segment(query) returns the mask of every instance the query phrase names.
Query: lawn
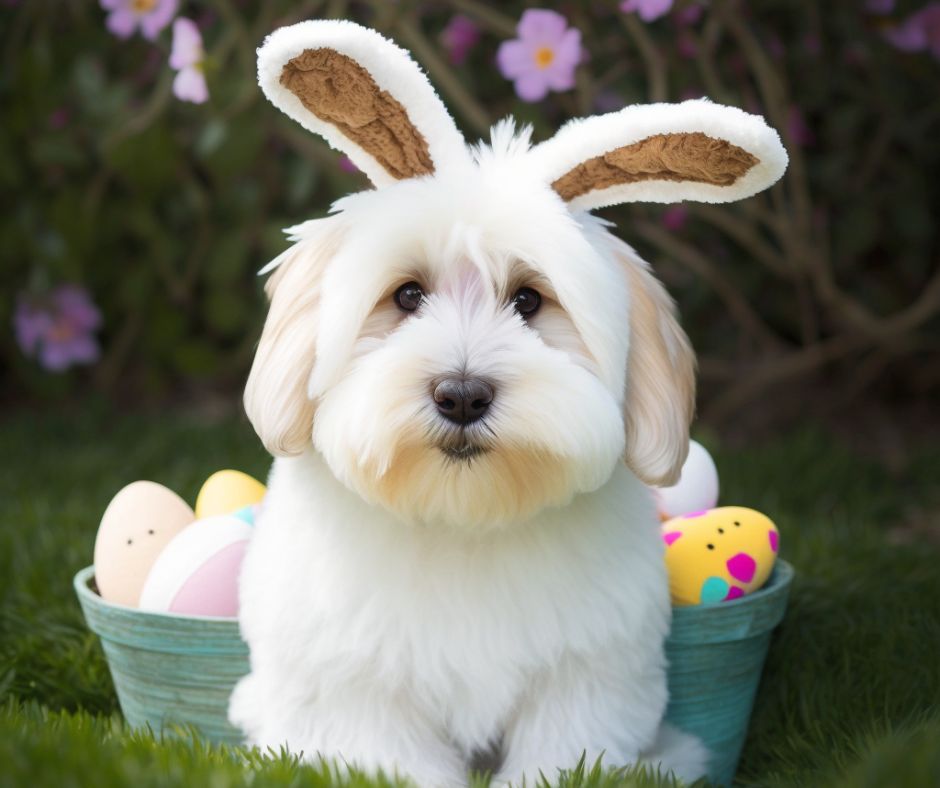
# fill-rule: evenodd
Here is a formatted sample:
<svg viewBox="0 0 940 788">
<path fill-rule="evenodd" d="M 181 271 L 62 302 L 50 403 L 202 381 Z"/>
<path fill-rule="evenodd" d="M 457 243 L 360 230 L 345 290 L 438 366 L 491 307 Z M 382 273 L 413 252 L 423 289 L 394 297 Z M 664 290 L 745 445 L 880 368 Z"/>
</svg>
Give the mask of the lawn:
<svg viewBox="0 0 940 788">
<path fill-rule="evenodd" d="M 888 466 L 857 456 L 822 431 L 807 429 L 748 450 L 733 451 L 702 437 L 715 454 L 722 480 L 722 502 L 754 506 L 768 513 L 782 530 L 782 554 L 797 570 L 788 615 L 774 638 L 737 779 L 748 785 L 940 786 L 940 524 L 935 513 L 940 509 L 940 447 L 913 448 L 908 462 Z M 164 740 L 124 727 L 100 646 L 86 628 L 70 585 L 73 573 L 90 562 L 97 523 L 111 496 L 124 484 L 139 478 L 158 480 L 192 501 L 202 481 L 212 470 L 233 466 L 263 478 L 268 460 L 245 420 L 196 414 L 119 416 L 103 410 L 89 414 L 8 414 L 0 424 L 0 690 L 0 785 L 298 785 L 328 785 L 337 782 L 327 767 L 301 766 L 289 755 L 208 746 L 191 735 Z M 602 773 L 588 768 L 550 779 L 556 785 L 660 785 L 649 775 Z M 380 783 L 354 777 L 350 784 L 370 786 Z"/>
</svg>

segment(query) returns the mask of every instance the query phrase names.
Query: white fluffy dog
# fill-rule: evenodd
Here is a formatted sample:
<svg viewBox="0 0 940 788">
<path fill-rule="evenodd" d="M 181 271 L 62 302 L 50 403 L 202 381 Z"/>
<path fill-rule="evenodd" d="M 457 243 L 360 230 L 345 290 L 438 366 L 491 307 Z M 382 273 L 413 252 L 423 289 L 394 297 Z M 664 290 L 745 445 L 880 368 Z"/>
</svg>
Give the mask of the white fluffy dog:
<svg viewBox="0 0 940 788">
<path fill-rule="evenodd" d="M 694 360 L 669 298 L 641 259 L 586 211 L 624 201 L 735 200 L 773 184 L 787 163 L 778 138 L 759 118 L 702 101 L 640 107 L 569 123 L 554 138 L 535 147 L 507 121 L 494 127 L 491 145 L 469 149 L 422 72 L 404 51 L 373 31 L 345 22 L 315 21 L 279 30 L 259 50 L 260 86 L 277 107 L 348 155 L 377 187 L 337 201 L 331 216 L 293 227 L 294 245 L 271 265 L 270 310 L 246 390 L 246 411 L 266 447 L 276 456 L 265 506 L 241 576 L 241 628 L 251 652 L 251 671 L 233 693 L 230 715 L 250 742 L 411 776 L 422 786 L 463 784 L 469 767 L 486 762 L 500 780 L 538 779 L 585 756 L 616 766 L 646 759 L 690 778 L 703 773 L 706 755 L 697 740 L 663 728 L 667 694 L 664 642 L 670 623 L 670 605 L 656 513 L 646 483 L 672 483 L 685 456 L 694 396 Z"/>
</svg>

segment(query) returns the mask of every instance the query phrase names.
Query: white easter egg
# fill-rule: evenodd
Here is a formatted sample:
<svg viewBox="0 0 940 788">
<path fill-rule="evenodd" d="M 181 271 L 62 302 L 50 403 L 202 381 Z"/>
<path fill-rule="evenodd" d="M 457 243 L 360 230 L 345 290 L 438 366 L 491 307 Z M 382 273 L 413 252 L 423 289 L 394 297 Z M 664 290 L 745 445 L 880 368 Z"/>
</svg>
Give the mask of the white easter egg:
<svg viewBox="0 0 940 788">
<path fill-rule="evenodd" d="M 661 518 L 665 519 L 715 508 L 719 497 L 719 480 L 716 466 L 711 456 L 703 446 L 694 440 L 690 440 L 688 456 L 681 469 L 679 481 L 671 487 L 654 488 Z"/>
<path fill-rule="evenodd" d="M 232 617 L 238 614 L 238 578 L 242 562 L 253 527 L 241 518 L 231 515 L 220 515 L 198 520 L 171 541 L 157 559 L 146 579 L 140 598 L 140 609 L 185 615 Z"/>
<path fill-rule="evenodd" d="M 137 606 L 146 577 L 164 546 L 195 519 L 194 511 L 177 495 L 166 487 L 152 481 L 136 481 L 126 486 L 115 495 L 104 512 L 97 534 L 94 549 L 95 580 L 100 595 L 107 602 L 133 607 Z"/>
</svg>

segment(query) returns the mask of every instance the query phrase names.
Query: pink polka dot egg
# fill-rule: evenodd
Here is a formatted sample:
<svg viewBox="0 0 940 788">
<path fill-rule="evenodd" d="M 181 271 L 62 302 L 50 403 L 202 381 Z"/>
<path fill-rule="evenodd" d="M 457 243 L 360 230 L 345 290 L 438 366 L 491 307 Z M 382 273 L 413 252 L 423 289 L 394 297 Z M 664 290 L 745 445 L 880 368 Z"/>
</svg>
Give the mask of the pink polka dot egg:
<svg viewBox="0 0 940 788">
<path fill-rule="evenodd" d="M 777 527 L 766 515 L 747 507 L 725 506 L 691 513 L 673 518 L 662 524 L 662 536 L 666 546 L 665 557 L 669 578 L 672 603 L 677 606 L 706 605 L 731 601 L 761 588 L 771 574 L 779 546 L 779 533 Z"/>
</svg>

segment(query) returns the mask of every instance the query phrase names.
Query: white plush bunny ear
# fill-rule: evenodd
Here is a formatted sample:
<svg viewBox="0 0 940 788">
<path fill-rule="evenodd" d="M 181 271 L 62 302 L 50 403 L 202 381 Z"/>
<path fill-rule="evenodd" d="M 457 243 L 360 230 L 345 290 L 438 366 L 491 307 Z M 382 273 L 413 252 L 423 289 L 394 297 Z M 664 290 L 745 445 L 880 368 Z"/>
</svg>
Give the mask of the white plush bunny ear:
<svg viewBox="0 0 940 788">
<path fill-rule="evenodd" d="M 321 20 L 300 23 L 274 31 L 258 51 L 258 80 L 265 95 L 276 106 L 307 129 L 323 136 L 331 146 L 347 155 L 378 187 L 403 179 L 431 174 L 437 170 L 469 160 L 465 142 L 444 106 L 418 65 L 412 60 L 408 53 L 375 31 L 347 21 Z"/>
<path fill-rule="evenodd" d="M 704 100 L 694 100 L 676 104 L 633 105 L 614 113 L 569 121 L 550 139 L 530 150 L 536 166 L 557 193 L 573 208 L 587 210 L 627 202 L 677 202 L 685 200 L 708 202 L 727 202 L 746 198 L 774 184 L 785 171 L 788 158 L 777 133 L 760 117 Z"/>
</svg>

